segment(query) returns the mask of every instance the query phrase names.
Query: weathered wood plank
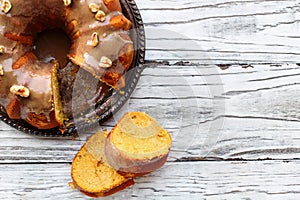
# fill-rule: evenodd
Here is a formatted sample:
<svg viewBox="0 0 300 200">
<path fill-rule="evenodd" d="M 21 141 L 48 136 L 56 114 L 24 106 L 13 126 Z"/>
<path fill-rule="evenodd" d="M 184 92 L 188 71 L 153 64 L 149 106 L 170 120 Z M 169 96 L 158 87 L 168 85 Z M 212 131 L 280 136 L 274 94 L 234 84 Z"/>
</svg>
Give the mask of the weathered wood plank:
<svg viewBox="0 0 300 200">
<path fill-rule="evenodd" d="M 110 120 L 99 128 L 111 128 L 125 111 L 145 111 L 153 116 L 172 133 L 174 141 L 171 153 L 167 163 L 162 169 L 147 176 L 137 179 L 137 184 L 131 188 L 106 199 L 279 199 L 300 199 L 299 173 L 300 145 L 299 85 L 300 67 L 294 64 L 284 65 L 278 63 L 298 63 L 300 56 L 299 17 L 300 3 L 295 0 L 177 0 L 136 0 L 145 23 L 147 42 L 147 68 L 144 72 L 137 88 L 126 106 Z M 38 138 L 21 133 L 0 122 L 0 197 L 6 199 L 83 199 L 82 194 L 69 188 L 70 174 L 70 163 L 90 132 L 81 132 L 80 137 L 75 140 L 71 138 Z M 246 64 L 252 65 L 218 65 L 227 63 Z M 171 62 L 172 67 L 165 62 L 157 64 L 159 60 Z M 240 159 L 244 161 L 231 161 Z"/>
<path fill-rule="evenodd" d="M 291 122 L 286 122 L 274 120 L 226 117 L 224 121 L 220 121 L 222 126 L 216 129 L 215 133 L 213 128 L 206 124 L 198 126 L 195 125 L 178 129 L 170 129 L 174 139 L 173 147 L 170 156 L 170 160 L 185 159 L 204 159 L 208 157 L 214 157 L 214 159 L 232 159 L 236 158 L 243 159 L 292 159 L 300 157 L 300 139 L 299 134 L 300 128 L 299 123 Z M 21 138 L 17 137 L 21 134 L 14 131 L 4 133 L 2 132 L 0 152 L 0 163 L 26 163 L 65 162 L 70 162 L 83 143 L 85 136 L 79 141 L 53 139 L 41 139 L 23 135 Z"/>
<path fill-rule="evenodd" d="M 194 198 L 199 199 L 249 199 L 253 198 L 258 199 L 300 199 L 300 193 L 299 175 L 300 161 L 285 162 L 279 161 L 270 161 L 258 162 L 254 161 L 252 162 L 203 162 L 175 163 L 169 162 L 161 169 L 144 177 L 136 178 L 136 184 L 130 188 L 105 199 L 190 199 Z M 69 164 L 53 164 L 29 165 L 0 165 L 1 176 L 0 177 L 0 196 L 4 199 L 87 199 L 82 194 L 77 191 L 73 191 L 68 187 L 68 182 L 71 181 Z"/>
<path fill-rule="evenodd" d="M 298 1 L 292 0 L 211 0 L 197 1 L 185 0 L 181 1 L 163 0 L 136 0 L 141 12 L 145 24 L 147 35 L 147 60 L 184 60 L 203 63 L 280 63 L 289 62 L 296 63 L 300 61 L 299 12 L 300 6 Z"/>
<path fill-rule="evenodd" d="M 186 158 L 201 159 L 211 157 L 218 159 L 230 159 L 234 158 L 251 159 L 287 159 L 300 158 L 300 116 L 298 111 L 300 107 L 300 101 L 298 97 L 300 80 L 300 67 L 296 65 L 273 66 L 267 65 L 254 65 L 249 67 L 235 65 L 223 70 L 216 66 L 206 65 L 183 66 L 177 65 L 173 66 L 149 64 L 142 76 L 136 90 L 124 108 L 105 124 L 98 129 L 111 128 L 126 111 L 145 111 L 154 117 L 172 133 L 174 140 L 172 152 L 170 156 L 171 160 Z M 15 131 L 0 122 L 0 135 L 1 139 L 0 156 L 0 163 L 47 162 L 70 162 L 77 151 L 91 132 L 80 133 L 81 138 L 73 141 L 69 138 L 51 139 L 35 138 Z"/>
</svg>

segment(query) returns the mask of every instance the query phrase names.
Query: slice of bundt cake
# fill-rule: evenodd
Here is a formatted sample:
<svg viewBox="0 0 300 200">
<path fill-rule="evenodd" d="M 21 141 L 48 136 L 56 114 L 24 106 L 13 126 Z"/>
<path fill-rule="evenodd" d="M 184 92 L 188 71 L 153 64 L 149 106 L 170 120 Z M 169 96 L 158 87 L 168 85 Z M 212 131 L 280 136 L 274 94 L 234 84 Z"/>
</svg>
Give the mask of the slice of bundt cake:
<svg viewBox="0 0 300 200">
<path fill-rule="evenodd" d="M 155 120 L 145 113 L 141 112 L 131 112 L 124 115 L 123 117 L 113 129 L 108 136 L 105 148 L 105 154 L 110 165 L 115 169 L 120 172 L 138 174 L 143 174 L 151 172 L 161 167 L 166 162 L 172 143 L 171 135 L 156 122 Z"/>
<path fill-rule="evenodd" d="M 128 187 L 134 183 L 133 178 L 140 176 L 153 171 L 161 167 L 166 162 L 170 149 L 172 141 L 169 133 L 157 124 L 155 120 L 146 114 L 141 112 L 127 113 L 113 129 L 110 133 L 104 132 L 99 132 L 89 138 L 75 157 L 72 164 L 71 174 L 73 181 L 73 185 L 85 194 L 94 197 L 100 197 L 109 195 Z"/>
<path fill-rule="evenodd" d="M 107 132 L 98 132 L 89 138 L 88 140 L 77 154 L 74 159 L 72 165 L 71 174 L 74 184 L 80 191 L 89 196 L 96 197 L 101 197 L 109 195 L 126 188 L 134 184 L 134 182 L 132 178 L 125 176 L 120 174 L 108 164 L 104 152 L 104 148 Z"/>
</svg>

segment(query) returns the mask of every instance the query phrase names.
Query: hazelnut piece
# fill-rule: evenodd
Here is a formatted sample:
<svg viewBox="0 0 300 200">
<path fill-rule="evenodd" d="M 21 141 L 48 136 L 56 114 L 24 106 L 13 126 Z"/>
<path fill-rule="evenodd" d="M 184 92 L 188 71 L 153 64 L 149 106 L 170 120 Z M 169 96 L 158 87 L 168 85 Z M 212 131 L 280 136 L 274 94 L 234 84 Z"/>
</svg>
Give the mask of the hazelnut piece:
<svg viewBox="0 0 300 200">
<path fill-rule="evenodd" d="M 6 14 L 11 10 L 12 6 L 11 2 L 8 0 L 4 0 L 2 1 L 1 10 Z"/>
<path fill-rule="evenodd" d="M 104 22 L 106 18 L 106 14 L 101 10 L 100 10 L 96 13 L 95 17 L 98 21 L 103 22 Z"/>
<path fill-rule="evenodd" d="M 72 2 L 72 0 L 63 0 L 65 6 L 69 6 Z"/>
<path fill-rule="evenodd" d="M 0 55 L 5 53 L 5 47 L 1 45 L 0 46 Z"/>
<path fill-rule="evenodd" d="M 99 66 L 99 67 L 104 68 L 110 68 L 112 66 L 112 62 L 108 57 L 104 56 L 103 56 L 100 61 Z"/>
<path fill-rule="evenodd" d="M 97 13 L 100 9 L 100 7 L 95 3 L 90 3 L 89 5 L 89 9 L 90 9 L 92 13 Z"/>
<path fill-rule="evenodd" d="M 11 85 L 10 91 L 11 93 L 22 97 L 27 98 L 30 96 L 30 90 L 24 86 L 17 85 L 13 85 L 12 87 Z"/>
<path fill-rule="evenodd" d="M 1 64 L 0 66 L 0 76 L 3 76 L 4 74 L 3 66 Z"/>
<path fill-rule="evenodd" d="M 88 43 L 89 45 L 95 47 L 99 44 L 99 40 L 98 33 L 96 32 L 94 32 L 91 37 L 91 39 Z"/>
</svg>

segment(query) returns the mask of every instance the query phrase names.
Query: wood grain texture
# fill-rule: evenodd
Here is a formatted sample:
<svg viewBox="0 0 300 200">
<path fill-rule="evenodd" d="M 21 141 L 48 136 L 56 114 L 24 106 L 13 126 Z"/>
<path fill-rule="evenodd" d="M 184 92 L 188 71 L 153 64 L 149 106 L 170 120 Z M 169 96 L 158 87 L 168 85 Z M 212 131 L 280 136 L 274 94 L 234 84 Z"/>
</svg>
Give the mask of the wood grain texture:
<svg viewBox="0 0 300 200">
<path fill-rule="evenodd" d="M 298 172 L 300 165 L 299 161 L 286 162 L 278 161 L 269 161 L 259 162 L 255 161 L 253 162 L 200 162 L 178 163 L 168 163 L 160 170 L 146 176 L 138 178 L 135 185 L 123 191 L 105 199 L 146 199 L 148 200 L 165 199 L 199 199 L 300 199 L 299 181 L 300 177 Z M 0 165 L 1 172 L 5 171 L 7 173 L 1 173 L 0 180 L 0 196 L 6 199 L 13 199 L 17 200 L 30 199 L 89 199 L 77 191 L 74 191 L 67 185 L 70 180 L 70 164 L 44 164 L 42 165 Z"/>
<path fill-rule="evenodd" d="M 136 0 L 141 12 L 145 25 L 147 33 L 147 60 L 185 60 L 194 62 L 219 64 L 220 63 L 298 63 L 300 59 L 299 14 L 300 5 L 299 1 L 291 0 L 203 0 L 199 1 L 189 0 L 176 1 L 170 0 Z"/>
<path fill-rule="evenodd" d="M 300 161 L 300 116 L 299 112 L 300 68 L 297 64 L 300 59 L 299 15 L 300 3 L 295 0 L 203 0 L 199 1 L 189 0 L 136 0 L 145 23 L 147 43 L 146 67 L 135 91 L 126 105 L 111 119 L 97 129 L 111 129 L 126 111 L 144 111 L 156 118 L 161 125 L 171 132 L 174 142 L 167 164 L 162 169 L 147 176 L 137 179 L 137 184 L 129 189 L 105 199 L 261 199 L 300 199 L 299 171 Z M 84 199 L 84 195 L 70 189 L 67 184 L 70 180 L 70 163 L 77 152 L 86 140 L 94 131 L 80 131 L 80 138 L 39 138 L 21 133 L 0 122 L 0 199 Z"/>
<path fill-rule="evenodd" d="M 300 103 L 298 96 L 300 79 L 299 78 L 300 68 L 296 65 L 272 66 L 268 65 L 232 66 L 225 70 L 213 65 L 175 65 L 171 66 L 158 64 L 148 64 L 131 99 L 114 117 L 98 129 L 111 129 L 126 111 L 145 111 L 157 119 L 159 123 L 172 133 L 174 139 L 172 152 L 169 157 L 171 161 L 178 160 L 235 159 L 300 159 L 300 118 L 298 110 Z M 80 138 L 73 140 L 69 138 L 38 138 L 17 132 L 1 123 L 0 130 L 1 136 L 0 163 L 25 163 L 70 162 L 77 151 L 91 132 L 80 132 Z"/>
</svg>

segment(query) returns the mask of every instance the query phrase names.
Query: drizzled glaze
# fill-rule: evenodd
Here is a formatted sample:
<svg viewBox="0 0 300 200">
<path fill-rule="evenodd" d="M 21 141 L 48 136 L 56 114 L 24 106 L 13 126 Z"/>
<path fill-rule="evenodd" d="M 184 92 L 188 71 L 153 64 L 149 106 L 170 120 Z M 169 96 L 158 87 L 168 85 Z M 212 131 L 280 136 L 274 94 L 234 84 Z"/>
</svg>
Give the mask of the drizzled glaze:
<svg viewBox="0 0 300 200">
<path fill-rule="evenodd" d="M 18 99 L 21 103 L 21 119 L 26 119 L 27 113 L 32 112 L 39 113 L 37 114 L 44 113 L 47 117 L 52 110 L 53 110 L 52 103 L 51 78 L 51 74 L 52 64 L 45 64 L 41 67 L 37 60 L 36 62 L 25 64 L 21 69 L 13 70 L 9 69 L 7 65 L 4 65 L 4 75 L 0 79 L 1 84 L 0 89 L 0 102 L 7 104 L 14 99 Z M 24 86 L 30 90 L 30 95 L 28 98 L 24 98 L 14 95 L 10 93 L 10 87 L 13 85 L 19 85 Z"/>
<path fill-rule="evenodd" d="M 4 74 L 0 78 L 0 104 L 6 108 L 12 101 L 17 99 L 20 103 L 20 119 L 26 119 L 28 113 L 44 114 L 50 122 L 49 114 L 56 108 L 53 108 L 51 84 L 51 71 L 54 64 L 36 60 L 31 60 L 25 57 L 22 61 L 19 69 L 13 69 L 14 64 L 27 53 L 34 55 L 33 51 L 34 41 L 38 33 L 46 29 L 60 28 L 66 31 L 72 41 L 72 46 L 69 53 L 69 57 L 73 63 L 77 64 L 103 82 L 114 87 L 124 87 L 119 81 L 124 82 L 122 77 L 132 62 L 133 52 L 133 44 L 129 36 L 128 30 L 131 25 L 121 12 L 119 1 L 115 0 L 114 5 L 106 3 L 113 1 L 101 0 L 73 0 L 69 6 L 65 6 L 63 0 L 32 0 L 28 1 L 14 0 L 10 0 L 12 7 L 8 13 L 0 12 L 0 43 L 4 48 L 4 52 L 0 56 L 0 63 L 3 67 Z M 9 88 L 13 85 L 17 85 L 26 86 L 30 91 L 30 96 L 26 99 L 10 93 Z M 96 3 L 105 14 L 105 18 L 103 22 L 96 20 L 95 13 L 91 12 L 89 5 L 92 3 Z M 98 66 L 102 56 L 108 57 L 113 63 L 109 69 L 104 69 Z M 111 24 L 111 20 L 115 17 L 120 17 L 125 21 L 124 27 L 117 27 Z M 92 35 L 95 31 L 98 34 L 99 44 L 95 46 L 88 45 Z M 129 63 L 122 63 L 119 58 L 126 50 L 131 51 L 124 54 L 129 55 Z"/>
<path fill-rule="evenodd" d="M 73 39 L 73 44 L 70 51 L 69 58 L 74 62 L 92 74 L 103 82 L 113 87 L 118 87 L 121 81 L 121 78 L 130 65 L 132 63 L 121 63 L 119 59 L 120 54 L 122 54 L 122 48 L 129 45 L 132 52 L 133 50 L 133 42 L 130 40 L 128 28 L 132 24 L 125 18 L 124 26 L 120 29 L 112 26 L 111 21 L 114 17 L 123 16 L 123 15 L 119 10 L 109 11 L 102 0 L 90 0 L 88 1 L 78 1 L 74 2 L 68 16 L 68 18 L 74 19 L 78 13 L 83 10 L 79 21 L 83 22 L 76 27 L 75 27 L 71 34 L 80 35 L 80 37 Z M 99 7 L 106 15 L 105 20 L 102 22 L 95 20 L 95 14 L 90 10 L 89 5 L 91 3 L 96 3 Z M 98 66 L 102 56 L 108 57 L 113 63 L 112 67 L 108 69 L 104 69 Z M 99 45 L 94 46 L 89 45 L 91 37 L 94 33 L 98 34 Z M 133 57 L 133 52 L 131 54 Z M 115 80 L 111 79 L 115 78 Z"/>
</svg>

